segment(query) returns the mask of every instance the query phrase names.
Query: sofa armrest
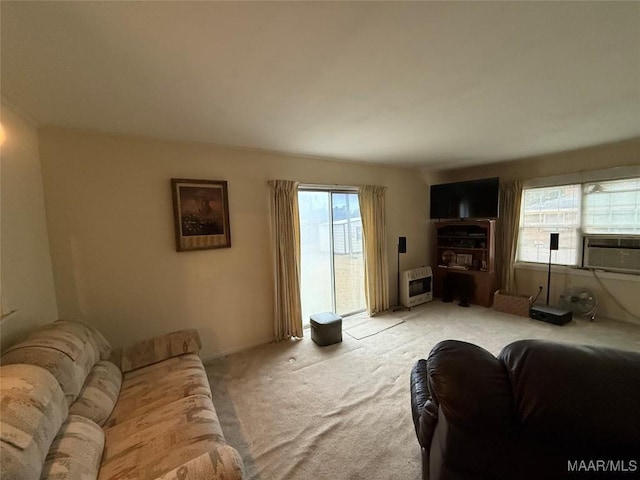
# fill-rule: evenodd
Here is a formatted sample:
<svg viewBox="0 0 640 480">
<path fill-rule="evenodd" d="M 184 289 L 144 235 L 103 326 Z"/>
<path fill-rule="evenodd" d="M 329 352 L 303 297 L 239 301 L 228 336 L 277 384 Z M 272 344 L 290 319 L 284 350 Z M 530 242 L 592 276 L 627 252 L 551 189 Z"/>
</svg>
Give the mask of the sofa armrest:
<svg viewBox="0 0 640 480">
<path fill-rule="evenodd" d="M 237 451 L 233 448 L 227 445 L 221 445 L 212 451 L 201 455 L 170 471 L 153 480 L 173 480 L 177 479 L 184 480 L 240 480 L 244 478 L 244 469 L 242 460 Z"/>
<path fill-rule="evenodd" d="M 142 341 L 130 346 L 116 350 L 112 354 L 111 361 L 120 367 L 123 373 L 156 363 L 177 356 L 189 353 L 193 353 L 198 354 L 201 344 L 197 330 L 193 329 L 184 329 Z"/>
<path fill-rule="evenodd" d="M 431 397 L 428 387 L 427 368 L 427 361 L 421 358 L 414 366 L 411 372 L 410 386 L 411 392 L 411 404 L 413 420 L 416 433 L 419 442 L 422 448 L 429 450 L 430 446 L 438 419 L 438 408 Z"/>
</svg>

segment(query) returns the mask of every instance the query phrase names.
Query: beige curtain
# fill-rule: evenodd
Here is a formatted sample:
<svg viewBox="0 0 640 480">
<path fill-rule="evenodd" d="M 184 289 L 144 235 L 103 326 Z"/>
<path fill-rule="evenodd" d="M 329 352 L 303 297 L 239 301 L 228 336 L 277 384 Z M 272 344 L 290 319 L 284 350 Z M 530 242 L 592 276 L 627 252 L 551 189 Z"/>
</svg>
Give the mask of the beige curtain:
<svg viewBox="0 0 640 480">
<path fill-rule="evenodd" d="M 509 291 L 517 292 L 517 287 L 515 279 L 515 271 L 514 266 L 516 259 L 516 251 L 518 243 L 520 214 L 522 194 L 522 182 L 516 179 L 515 181 L 502 183 L 500 187 L 500 228 L 498 232 L 500 240 L 499 244 L 500 246 L 501 268 L 500 269 L 502 288 Z"/>
<path fill-rule="evenodd" d="M 303 336 L 300 288 L 300 234 L 298 200 L 298 182 L 283 180 L 268 181 L 272 191 L 271 202 L 272 232 L 274 251 L 275 274 L 274 333 L 277 340 Z"/>
<path fill-rule="evenodd" d="M 359 190 L 359 203 L 362 220 L 365 267 L 365 295 L 368 314 L 372 315 L 389 309 L 389 286 L 387 252 L 385 204 L 385 195 L 386 187 L 378 186 L 361 186 Z"/>
</svg>

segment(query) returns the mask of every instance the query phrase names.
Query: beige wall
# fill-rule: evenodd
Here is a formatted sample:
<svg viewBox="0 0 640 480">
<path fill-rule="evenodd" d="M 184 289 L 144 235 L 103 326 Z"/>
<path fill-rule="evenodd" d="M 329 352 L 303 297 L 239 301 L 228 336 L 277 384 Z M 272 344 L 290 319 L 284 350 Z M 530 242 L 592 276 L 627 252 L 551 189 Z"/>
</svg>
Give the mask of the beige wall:
<svg viewBox="0 0 640 480">
<path fill-rule="evenodd" d="M 273 290 L 269 220 L 269 188 L 266 182 L 271 179 L 292 179 L 307 183 L 350 185 L 379 184 L 387 186 L 387 210 L 391 293 L 395 300 L 396 270 L 396 240 L 398 236 L 408 236 L 409 253 L 402 256 L 402 269 L 427 263 L 429 247 L 427 237 L 428 190 L 420 177 L 410 170 L 330 161 L 200 144 L 171 142 L 52 128 L 40 129 L 40 145 L 51 246 L 60 316 L 66 318 L 83 318 L 103 331 L 112 344 L 120 345 L 168 331 L 186 327 L 198 328 L 203 338 L 203 357 L 215 356 L 271 340 L 273 335 Z M 228 180 L 232 248 L 175 253 L 172 205 L 169 181 L 171 177 Z"/>
<path fill-rule="evenodd" d="M 594 292 L 598 300 L 599 305 L 597 316 L 620 320 L 640 324 L 640 303 L 637 298 L 640 290 L 640 277 L 636 275 L 629 275 L 614 273 L 598 272 L 596 279 L 591 271 L 585 270 L 572 269 L 567 267 L 552 267 L 550 295 L 550 305 L 557 305 L 561 294 L 566 288 L 574 286 L 588 288 Z M 535 295 L 540 284 L 544 288 L 537 302 L 544 303 L 546 299 L 547 272 L 548 266 L 523 266 L 516 269 L 516 280 L 519 292 Z"/>
<path fill-rule="evenodd" d="M 503 162 L 485 166 L 436 172 L 422 171 L 426 182 L 428 178 L 435 179 L 432 183 L 438 183 L 499 176 L 502 182 L 517 179 L 523 180 L 626 166 L 640 166 L 640 137 L 610 144 L 508 162 Z M 550 303 L 557 303 L 561 293 L 567 286 L 583 286 L 593 290 L 601 304 L 599 315 L 640 324 L 640 303 L 637 299 L 640 283 L 640 275 L 600 274 L 602 285 L 588 271 L 566 268 L 559 268 L 552 274 Z M 546 294 L 547 267 L 535 268 L 522 266 L 517 269 L 516 276 L 519 293 L 536 295 L 539 285 L 545 286 L 540 300 L 544 301 Z"/>
<path fill-rule="evenodd" d="M 0 239 L 1 287 L 3 312 L 16 311 L 3 319 L 0 325 L 0 349 L 19 339 L 36 326 L 57 320 L 57 310 L 47 232 L 37 132 L 32 124 L 3 103 L 1 107 L 1 122 L 6 134 L 6 139 L 1 148 L 1 186 Z"/>
<path fill-rule="evenodd" d="M 640 165 L 640 137 L 632 139 L 599 146 L 522 159 L 515 161 L 501 162 L 483 166 L 448 170 L 437 172 L 438 183 L 467 180 L 477 178 L 500 177 L 501 181 L 507 181 L 517 179 L 522 180 L 603 169 L 624 166 Z M 429 172 L 425 169 L 424 174 Z"/>
</svg>

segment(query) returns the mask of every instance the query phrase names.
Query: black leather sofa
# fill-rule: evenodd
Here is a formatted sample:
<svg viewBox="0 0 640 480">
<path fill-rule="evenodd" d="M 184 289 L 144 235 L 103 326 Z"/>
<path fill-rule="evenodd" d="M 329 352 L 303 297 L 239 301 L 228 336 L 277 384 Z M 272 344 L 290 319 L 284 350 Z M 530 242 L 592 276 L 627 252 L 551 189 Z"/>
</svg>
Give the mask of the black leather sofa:
<svg viewBox="0 0 640 480">
<path fill-rule="evenodd" d="M 438 480 L 485 479 L 524 480 L 531 479 L 640 478 L 640 353 L 600 347 L 567 344 L 536 340 L 517 341 L 503 348 L 497 358 L 479 346 L 455 340 L 447 340 L 435 345 L 426 360 L 419 360 L 411 371 L 411 405 L 415 429 L 422 452 L 422 473 L 424 479 Z"/>
</svg>

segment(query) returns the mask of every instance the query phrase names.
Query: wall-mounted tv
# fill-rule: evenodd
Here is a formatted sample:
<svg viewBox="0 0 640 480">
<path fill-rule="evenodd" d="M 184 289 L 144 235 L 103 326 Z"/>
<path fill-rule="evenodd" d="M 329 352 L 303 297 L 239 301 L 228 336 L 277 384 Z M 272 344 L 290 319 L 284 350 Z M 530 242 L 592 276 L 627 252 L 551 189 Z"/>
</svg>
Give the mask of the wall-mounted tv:
<svg viewBox="0 0 640 480">
<path fill-rule="evenodd" d="M 430 187 L 430 219 L 477 219 L 498 218 L 499 206 L 499 177 L 435 185 Z"/>
</svg>

